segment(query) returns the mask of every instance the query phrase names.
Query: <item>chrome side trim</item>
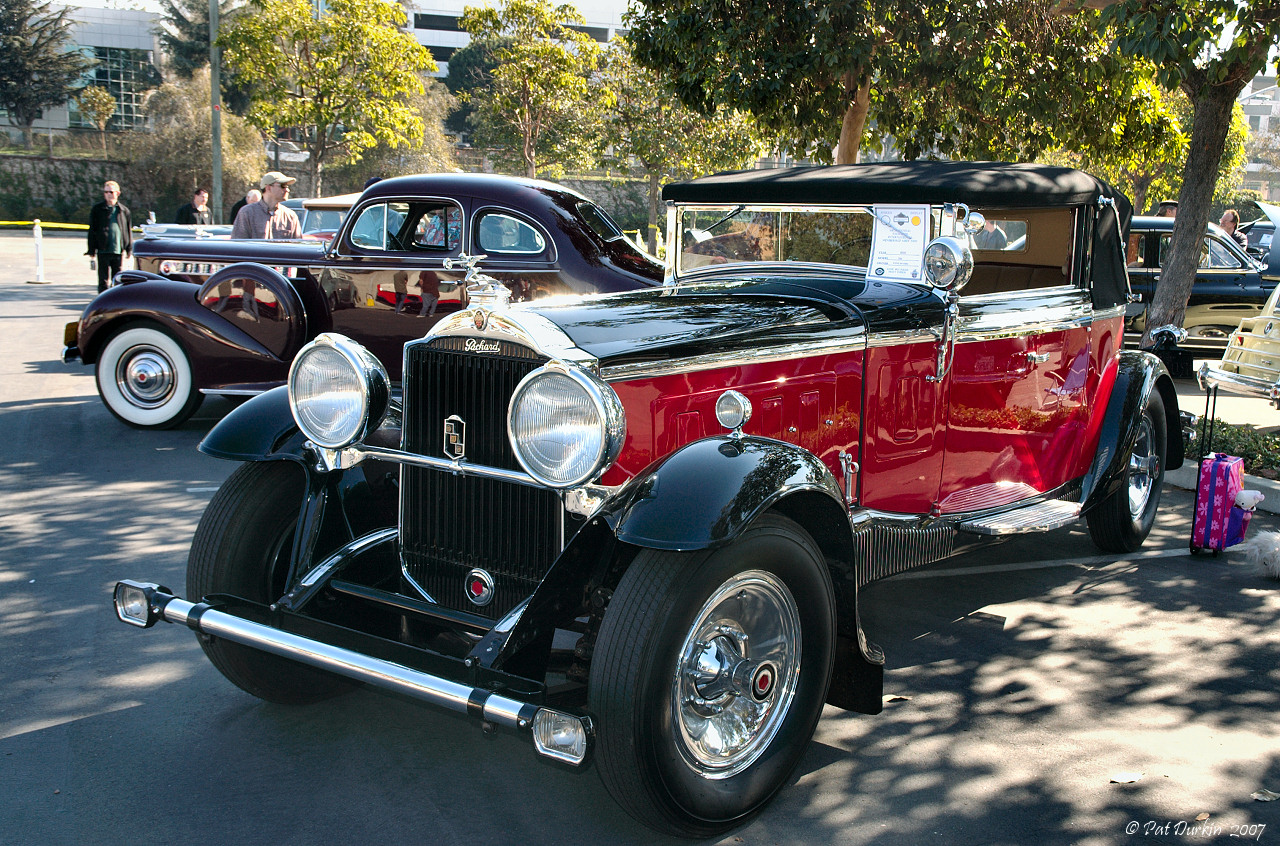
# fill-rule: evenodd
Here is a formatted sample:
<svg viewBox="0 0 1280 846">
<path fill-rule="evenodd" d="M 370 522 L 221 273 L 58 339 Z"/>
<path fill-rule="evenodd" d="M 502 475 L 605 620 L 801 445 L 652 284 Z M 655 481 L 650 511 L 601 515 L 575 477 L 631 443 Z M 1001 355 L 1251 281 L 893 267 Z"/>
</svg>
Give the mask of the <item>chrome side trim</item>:
<svg viewBox="0 0 1280 846">
<path fill-rule="evenodd" d="M 1019 337 L 1056 331 L 1063 331 L 1079 327 L 1090 320 L 1091 312 L 1086 301 L 1067 305 L 1039 307 L 1033 309 L 962 314 L 959 321 L 957 342 L 985 341 L 1003 338 Z"/>
<path fill-rule="evenodd" d="M 224 389 L 202 388 L 198 390 L 203 395 L 224 396 L 256 396 L 264 392 L 263 390 L 249 389 Z"/>
<path fill-rule="evenodd" d="M 927 330 L 897 330 L 877 333 L 867 339 L 866 348 L 877 348 L 919 343 L 938 343 L 938 333 Z"/>
<path fill-rule="evenodd" d="M 754 354 L 741 351 L 712 354 L 652 362 L 612 365 L 600 368 L 600 376 L 607 382 L 681 374 L 716 368 L 721 368 L 788 360 L 820 354 L 835 354 L 864 351 L 868 345 L 866 337 L 860 329 L 857 337 L 834 342 L 830 340 L 818 340 L 802 342 L 774 347 Z M 926 332 L 923 338 L 932 339 Z"/>
</svg>

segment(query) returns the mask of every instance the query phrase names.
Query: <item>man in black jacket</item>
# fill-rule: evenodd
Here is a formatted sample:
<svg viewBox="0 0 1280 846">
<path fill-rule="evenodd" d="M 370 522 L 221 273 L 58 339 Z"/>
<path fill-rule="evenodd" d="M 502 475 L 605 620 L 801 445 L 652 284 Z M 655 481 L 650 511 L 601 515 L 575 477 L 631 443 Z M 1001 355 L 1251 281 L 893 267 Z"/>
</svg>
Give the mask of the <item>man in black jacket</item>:
<svg viewBox="0 0 1280 846">
<path fill-rule="evenodd" d="M 199 188 L 194 192 L 191 202 L 180 207 L 176 214 L 176 223 L 187 225 L 211 225 L 211 213 L 207 204 L 209 194 L 205 189 Z"/>
<path fill-rule="evenodd" d="M 104 291 L 112 278 L 121 270 L 122 256 L 130 256 L 132 249 L 131 218 L 129 209 L 119 201 L 120 187 L 116 181 L 107 181 L 103 188 L 104 199 L 91 208 L 86 255 L 96 255 L 98 278 L 98 292 Z"/>
</svg>

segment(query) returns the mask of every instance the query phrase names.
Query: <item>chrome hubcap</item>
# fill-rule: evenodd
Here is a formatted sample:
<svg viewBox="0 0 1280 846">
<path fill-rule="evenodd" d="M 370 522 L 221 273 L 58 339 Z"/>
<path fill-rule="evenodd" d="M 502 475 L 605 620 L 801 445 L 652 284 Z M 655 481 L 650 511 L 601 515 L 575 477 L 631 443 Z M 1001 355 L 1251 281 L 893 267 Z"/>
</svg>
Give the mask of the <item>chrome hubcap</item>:
<svg viewBox="0 0 1280 846">
<path fill-rule="evenodd" d="M 1129 473 L 1128 494 L 1130 515 L 1136 520 L 1142 517 L 1161 472 L 1160 457 L 1154 454 L 1155 437 L 1152 420 L 1144 415 L 1137 441 L 1129 461 Z"/>
<path fill-rule="evenodd" d="M 797 606 L 788 588 L 775 575 L 762 571 L 746 571 L 725 582 L 712 594 L 698 614 L 683 643 L 672 689 L 673 724 L 678 747 L 687 765 L 706 778 L 727 778 L 749 766 L 769 745 L 781 725 L 795 695 L 801 659 L 801 631 Z"/>
<path fill-rule="evenodd" d="M 136 406 L 151 408 L 161 405 L 171 397 L 176 383 L 172 362 L 159 350 L 149 346 L 142 346 L 133 349 L 120 359 L 116 374 L 116 382 L 123 396 Z"/>
</svg>

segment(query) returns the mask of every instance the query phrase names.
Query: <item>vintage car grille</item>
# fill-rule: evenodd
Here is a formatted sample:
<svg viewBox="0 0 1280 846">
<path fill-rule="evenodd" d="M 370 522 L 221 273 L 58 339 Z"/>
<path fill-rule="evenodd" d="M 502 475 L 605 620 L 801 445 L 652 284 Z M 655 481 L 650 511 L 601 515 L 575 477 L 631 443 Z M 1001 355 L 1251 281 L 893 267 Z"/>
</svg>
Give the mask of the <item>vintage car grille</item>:
<svg viewBox="0 0 1280 846">
<path fill-rule="evenodd" d="M 407 466 L 402 469 L 401 552 L 405 573 L 439 604 L 497 620 L 533 591 L 560 550 L 563 510 L 555 491 L 495 480 Z M 534 351 L 515 344 L 500 341 L 496 352 L 468 352 L 465 338 L 447 337 L 405 348 L 403 448 L 411 452 L 444 458 L 445 419 L 457 415 L 463 422 L 466 462 L 520 471 L 506 434 L 506 415 L 509 398 L 522 378 L 545 362 Z M 485 606 L 473 605 L 466 591 L 467 575 L 474 568 L 484 569 L 494 580 L 494 598 Z"/>
</svg>

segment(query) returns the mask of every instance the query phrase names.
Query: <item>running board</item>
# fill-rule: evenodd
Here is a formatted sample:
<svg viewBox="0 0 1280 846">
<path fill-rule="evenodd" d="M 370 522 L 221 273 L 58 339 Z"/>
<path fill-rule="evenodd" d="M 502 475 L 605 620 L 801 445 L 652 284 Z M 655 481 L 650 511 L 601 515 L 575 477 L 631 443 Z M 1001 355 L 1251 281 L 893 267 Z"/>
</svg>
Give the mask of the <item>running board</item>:
<svg viewBox="0 0 1280 846">
<path fill-rule="evenodd" d="M 1005 535 L 1047 531 L 1070 524 L 1080 518 L 1081 504 L 1062 500 L 1047 500 L 1029 506 L 959 523 L 958 530 L 983 535 Z"/>
</svg>

